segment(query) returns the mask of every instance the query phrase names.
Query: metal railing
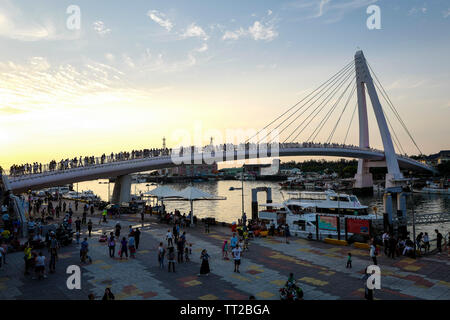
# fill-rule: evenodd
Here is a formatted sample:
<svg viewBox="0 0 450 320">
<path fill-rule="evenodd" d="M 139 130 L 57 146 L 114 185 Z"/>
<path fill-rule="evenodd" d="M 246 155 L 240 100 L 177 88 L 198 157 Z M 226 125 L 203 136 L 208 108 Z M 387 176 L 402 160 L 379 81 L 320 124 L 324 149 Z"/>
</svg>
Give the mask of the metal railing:
<svg viewBox="0 0 450 320">
<path fill-rule="evenodd" d="M 38 176 L 41 177 L 46 173 L 60 172 L 66 172 L 70 170 L 92 168 L 108 164 L 128 162 L 129 163 L 135 160 L 162 159 L 168 156 L 170 157 L 173 153 L 180 155 L 186 154 L 190 154 L 192 147 L 186 148 L 159 150 L 155 153 L 154 151 L 145 156 L 144 155 L 136 157 L 121 156 L 121 153 L 114 156 L 109 155 L 104 157 L 85 157 L 85 161 L 78 161 L 68 160 L 41 165 L 28 165 L 26 170 L 19 169 L 12 172 L 6 171 L 14 181 L 18 181 L 22 177 Z M 357 146 L 332 143 L 318 143 L 305 142 L 301 143 L 290 143 L 278 144 L 278 149 L 299 148 L 331 148 L 353 150 L 365 150 L 374 152 L 385 153 L 381 150 L 370 148 L 361 148 Z M 202 148 L 194 147 L 194 153 L 202 154 L 206 151 L 209 153 L 213 152 L 233 152 L 247 150 L 256 150 L 265 149 L 259 147 L 264 146 L 267 150 L 267 144 L 242 144 L 238 145 L 226 144 L 228 145 L 208 146 Z M 423 166 L 423 164 L 415 160 L 406 157 L 402 155 L 397 156 L 417 163 Z"/>
</svg>

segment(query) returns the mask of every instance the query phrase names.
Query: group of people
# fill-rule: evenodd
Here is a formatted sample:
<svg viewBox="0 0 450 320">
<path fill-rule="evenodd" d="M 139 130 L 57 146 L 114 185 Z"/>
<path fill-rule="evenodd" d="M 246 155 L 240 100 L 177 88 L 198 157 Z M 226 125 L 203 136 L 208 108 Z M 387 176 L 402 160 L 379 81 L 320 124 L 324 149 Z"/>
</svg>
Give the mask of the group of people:
<svg viewBox="0 0 450 320">
<path fill-rule="evenodd" d="M 172 229 L 168 229 L 166 235 L 165 239 L 167 242 L 167 251 L 162 242 L 160 242 L 158 249 L 158 260 L 160 268 L 163 269 L 165 257 L 167 257 L 168 267 L 168 272 L 175 272 L 175 260 L 179 263 L 186 263 L 190 261 L 190 254 L 192 254 L 192 243 L 188 243 L 186 237 L 186 231 L 181 232 L 182 227 L 183 229 L 183 224 L 176 222 Z M 175 259 L 175 246 L 177 250 L 177 256 Z"/>
<path fill-rule="evenodd" d="M 112 153 L 109 155 L 103 154 L 99 157 L 91 156 L 78 157 L 62 159 L 60 161 L 52 160 L 47 164 L 43 164 L 39 162 L 20 164 L 21 165 L 13 164 L 10 168 L 10 176 L 18 176 L 30 174 L 36 174 L 49 171 L 64 170 L 101 164 L 113 162 L 159 156 L 164 155 L 168 155 L 171 153 L 171 149 L 165 148 L 151 148 L 153 149 L 133 150 L 130 152 L 124 152 Z"/>
<path fill-rule="evenodd" d="M 123 259 L 123 255 L 126 259 L 131 258 L 135 258 L 136 252 L 139 248 L 141 233 L 138 227 L 134 228 L 130 225 L 128 231 L 127 236 L 123 236 L 121 237 L 122 227 L 118 221 L 115 226 L 115 231 L 110 233 L 109 238 L 104 233 L 103 237 L 107 244 L 109 252 L 109 256 L 112 258 L 115 258 L 116 247 L 120 248 L 117 253 L 118 253 L 118 258 Z"/>
</svg>

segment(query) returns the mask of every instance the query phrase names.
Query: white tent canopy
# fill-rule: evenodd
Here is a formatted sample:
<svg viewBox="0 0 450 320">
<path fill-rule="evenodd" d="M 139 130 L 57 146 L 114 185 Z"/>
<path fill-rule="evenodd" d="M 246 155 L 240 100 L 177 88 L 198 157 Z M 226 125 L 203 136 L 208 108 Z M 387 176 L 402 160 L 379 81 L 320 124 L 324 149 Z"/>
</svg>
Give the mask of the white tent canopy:
<svg viewBox="0 0 450 320">
<path fill-rule="evenodd" d="M 182 190 L 177 193 L 177 196 L 186 200 L 193 200 L 191 201 L 198 200 L 223 200 L 227 199 L 225 197 L 221 197 L 210 194 L 199 189 L 191 186 L 188 187 Z"/>
<path fill-rule="evenodd" d="M 156 197 L 159 199 L 171 198 L 178 197 L 178 192 L 175 190 L 167 186 L 161 186 L 144 193 L 143 194 L 143 195 Z"/>
<path fill-rule="evenodd" d="M 175 192 L 175 195 L 169 199 L 167 200 L 177 200 L 177 201 L 181 200 L 190 201 L 191 211 L 191 224 L 193 224 L 193 201 L 202 200 L 226 200 L 226 197 L 221 197 L 211 194 L 210 194 L 192 186 L 190 186 L 178 192 Z"/>
</svg>

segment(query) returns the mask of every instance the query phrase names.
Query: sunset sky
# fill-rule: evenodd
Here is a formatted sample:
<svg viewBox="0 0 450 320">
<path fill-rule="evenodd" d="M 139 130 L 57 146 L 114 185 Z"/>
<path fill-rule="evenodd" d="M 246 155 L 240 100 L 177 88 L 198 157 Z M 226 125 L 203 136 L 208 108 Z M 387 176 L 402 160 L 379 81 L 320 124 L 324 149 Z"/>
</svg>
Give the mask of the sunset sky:
<svg viewBox="0 0 450 320">
<path fill-rule="evenodd" d="M 162 146 L 162 136 L 166 136 L 169 148 L 197 130 L 207 145 L 210 136 L 217 140 L 229 130 L 258 130 L 315 88 L 350 61 L 357 50 L 362 49 L 422 151 L 427 154 L 450 148 L 450 40 L 450 3 L 446 0 L 425 1 L 407 0 L 374 0 L 210 1 L 186 0 L 168 1 L 0 1 L 0 165 L 6 168 L 12 164 L 56 159 Z M 366 8 L 373 3 L 381 8 L 381 30 L 368 30 Z M 80 7 L 80 29 L 68 29 L 67 22 L 71 15 L 66 11 L 71 4 Z M 406 151 L 411 154 L 418 153 L 398 123 L 392 122 Z M 382 147 L 370 109 L 371 146 Z M 358 127 L 356 121 L 350 132 L 349 143 L 358 144 Z M 346 127 L 336 134 L 336 141 L 342 140 Z"/>
</svg>

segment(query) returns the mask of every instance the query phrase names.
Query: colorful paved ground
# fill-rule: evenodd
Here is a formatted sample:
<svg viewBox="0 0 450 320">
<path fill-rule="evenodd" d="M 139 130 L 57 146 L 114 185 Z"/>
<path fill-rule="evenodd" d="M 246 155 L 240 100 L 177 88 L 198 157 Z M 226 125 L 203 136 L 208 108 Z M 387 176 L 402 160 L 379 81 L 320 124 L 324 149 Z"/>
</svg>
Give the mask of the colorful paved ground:
<svg viewBox="0 0 450 320">
<path fill-rule="evenodd" d="M 278 290 L 285 282 L 290 272 L 293 272 L 304 291 L 304 299 L 364 299 L 364 283 L 361 279 L 365 267 L 371 263 L 367 251 L 345 247 L 338 247 L 322 243 L 293 238 L 289 245 L 276 238 L 255 239 L 250 242 L 250 250 L 243 255 L 241 269 L 241 273 L 233 273 L 233 262 L 221 259 L 221 244 L 231 236 L 230 229 L 212 225 L 210 234 L 205 234 L 202 227 L 187 229 L 187 241 L 194 244 L 190 263 L 176 264 L 176 273 L 168 273 L 167 269 L 160 270 L 157 260 L 157 245 L 164 239 L 168 226 L 159 224 L 151 218 L 147 218 L 142 231 L 140 246 L 135 259 L 123 260 L 109 258 L 106 244 L 98 242 L 99 235 L 104 231 L 112 231 L 116 221 L 112 220 L 95 228 L 96 230 L 90 240 L 90 255 L 93 259 L 93 264 L 82 266 L 82 290 L 69 290 L 66 286 L 67 275 L 65 271 L 68 265 L 79 264 L 79 246 L 75 244 L 61 249 L 56 274 L 49 274 L 47 279 L 35 280 L 23 275 L 24 262 L 22 253 L 15 253 L 7 255 L 7 265 L 0 268 L 0 299 L 86 299 L 89 293 L 94 293 L 97 297 L 101 297 L 106 287 L 110 286 L 117 299 L 247 299 L 252 294 L 258 299 L 279 299 Z M 379 264 L 382 272 L 381 287 L 375 294 L 375 299 L 450 299 L 450 261 L 447 255 L 437 256 L 415 260 L 407 258 L 390 259 L 382 254 L 379 258 Z M 200 265 L 200 252 L 206 248 L 211 256 L 210 264 L 211 272 L 210 276 L 198 276 Z M 122 230 L 127 230 L 127 225 L 142 226 L 135 217 L 121 217 Z M 353 269 L 345 268 L 347 254 L 350 250 L 353 256 Z M 92 220 L 98 224 L 98 216 Z"/>
</svg>

